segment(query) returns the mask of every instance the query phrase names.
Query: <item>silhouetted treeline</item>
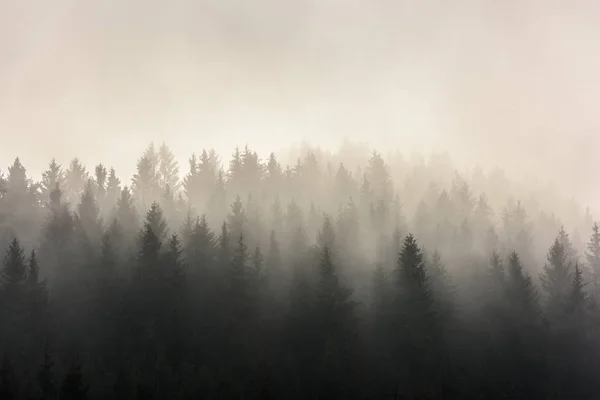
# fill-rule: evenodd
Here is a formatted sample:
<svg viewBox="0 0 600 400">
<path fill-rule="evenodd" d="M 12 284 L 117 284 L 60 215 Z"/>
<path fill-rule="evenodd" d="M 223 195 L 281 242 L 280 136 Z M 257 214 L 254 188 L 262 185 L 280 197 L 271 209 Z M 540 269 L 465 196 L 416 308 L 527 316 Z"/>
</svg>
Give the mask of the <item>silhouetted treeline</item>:
<svg viewBox="0 0 600 400">
<path fill-rule="evenodd" d="M 149 147 L 139 161 L 130 186 L 120 181 L 115 170 L 99 165 L 91 172 L 75 158 L 65 169 L 53 160 L 39 182 L 31 180 L 18 158 L 0 178 L 0 243 L 6 251 L 0 274 L 0 399 L 263 399 L 276 398 L 363 399 L 427 399 L 450 398 L 489 399 L 596 398 L 600 384 L 596 377 L 599 364 L 600 230 L 588 212 L 581 217 L 572 237 L 550 210 L 542 211 L 541 199 L 526 200 L 537 205 L 539 216 L 532 218 L 522 202 L 510 199 L 510 185 L 497 171 L 487 176 L 481 171 L 464 179 L 446 162 L 389 166 L 378 152 L 373 152 L 365 165 L 312 149 L 292 165 L 283 167 L 272 153 L 265 162 L 247 147 L 234 152 L 226 168 L 213 150 L 192 156 L 184 172 L 167 146 Z"/>
</svg>

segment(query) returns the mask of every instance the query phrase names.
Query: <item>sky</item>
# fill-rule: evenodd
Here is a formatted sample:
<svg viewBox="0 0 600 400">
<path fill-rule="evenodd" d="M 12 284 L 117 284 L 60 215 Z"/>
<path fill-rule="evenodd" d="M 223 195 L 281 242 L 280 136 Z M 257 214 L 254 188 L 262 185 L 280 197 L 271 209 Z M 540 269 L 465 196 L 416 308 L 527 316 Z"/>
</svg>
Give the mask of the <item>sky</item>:
<svg viewBox="0 0 600 400">
<path fill-rule="evenodd" d="M 559 1 L 555 0 L 394 0 L 170 0 L 103 0 L 0 0 L 0 170 L 18 154 L 29 169 L 39 173 L 53 156 L 64 163 L 76 155 L 89 165 L 104 162 L 130 175 L 141 150 L 151 141 L 168 143 L 182 160 L 208 146 L 228 154 L 234 146 L 247 144 L 264 154 L 304 141 L 334 149 L 344 138 L 358 139 L 380 149 L 447 150 L 464 163 L 498 164 L 514 174 L 561 180 L 566 190 L 589 202 L 600 201 L 599 167 L 600 123 L 597 110 L 600 105 L 600 2 L 588 0 Z"/>
</svg>

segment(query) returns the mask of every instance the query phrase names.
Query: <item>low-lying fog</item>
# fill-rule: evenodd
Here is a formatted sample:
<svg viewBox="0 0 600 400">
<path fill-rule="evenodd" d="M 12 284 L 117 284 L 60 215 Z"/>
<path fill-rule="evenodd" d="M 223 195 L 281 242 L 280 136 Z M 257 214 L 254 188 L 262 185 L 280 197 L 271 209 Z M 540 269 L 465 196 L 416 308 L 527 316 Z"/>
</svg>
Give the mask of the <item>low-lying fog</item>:
<svg viewBox="0 0 600 400">
<path fill-rule="evenodd" d="M 53 155 L 64 164 L 76 154 L 87 165 L 112 162 L 122 176 L 132 176 L 137 156 L 150 141 L 167 141 L 184 165 L 191 152 L 210 146 L 228 155 L 235 144 L 249 144 L 263 156 L 304 140 L 335 149 L 343 138 L 358 139 L 382 150 L 449 150 L 455 160 L 470 164 L 498 164 L 517 176 L 533 175 L 552 179 L 586 203 L 598 202 L 595 149 L 599 149 L 597 109 L 600 98 L 600 82 L 595 76 L 600 67 L 600 5 L 594 2 L 522 1 L 358 1 L 254 1 L 178 0 L 168 3 L 147 0 L 90 2 L 74 1 L 3 0 L 0 5 L 0 165 L 3 171 L 17 154 L 36 177 Z"/>
</svg>

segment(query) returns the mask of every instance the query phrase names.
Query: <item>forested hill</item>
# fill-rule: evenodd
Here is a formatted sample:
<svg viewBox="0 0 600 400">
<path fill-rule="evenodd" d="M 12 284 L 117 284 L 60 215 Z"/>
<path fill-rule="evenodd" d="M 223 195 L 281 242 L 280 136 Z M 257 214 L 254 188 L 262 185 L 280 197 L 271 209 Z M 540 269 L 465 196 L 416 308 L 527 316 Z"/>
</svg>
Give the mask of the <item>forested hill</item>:
<svg viewBox="0 0 600 400">
<path fill-rule="evenodd" d="M 7 399 L 429 399 L 495 399 L 596 398 L 600 384 L 596 378 L 600 352 L 600 231 L 590 212 L 571 207 L 549 191 L 524 191 L 497 171 L 460 174 L 444 156 L 415 164 L 400 158 L 388 161 L 375 151 L 363 162 L 355 157 L 309 149 L 290 165 L 281 165 L 272 153 L 265 161 L 247 147 L 236 149 L 229 160 L 220 160 L 214 151 L 202 151 L 190 157 L 188 166 L 179 166 L 168 147 L 151 145 L 138 160 L 136 173 L 129 182 L 121 181 L 116 171 L 101 164 L 90 170 L 75 158 L 65 167 L 52 160 L 39 182 L 28 176 L 18 157 L 0 179 L 0 244 L 6 251 L 0 274 L 0 399 Z"/>
</svg>

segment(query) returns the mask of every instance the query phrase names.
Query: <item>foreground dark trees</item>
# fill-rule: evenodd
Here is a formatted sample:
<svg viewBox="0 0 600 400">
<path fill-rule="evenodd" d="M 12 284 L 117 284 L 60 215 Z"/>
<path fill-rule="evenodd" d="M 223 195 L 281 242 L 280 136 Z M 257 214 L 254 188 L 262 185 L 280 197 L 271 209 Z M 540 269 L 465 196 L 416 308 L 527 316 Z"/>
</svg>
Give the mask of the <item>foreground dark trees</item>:
<svg viewBox="0 0 600 400">
<path fill-rule="evenodd" d="M 65 172 L 53 161 L 39 183 L 30 180 L 18 158 L 0 182 L 0 234 L 6 251 L 0 274 L 0 399 L 37 399 L 318 398 L 322 399 L 553 398 L 594 398 L 600 386 L 594 375 L 598 367 L 600 312 L 596 305 L 600 267 L 600 237 L 598 226 L 590 224 L 588 245 L 580 247 L 558 223 L 540 258 L 539 245 L 549 237 L 540 219 L 534 225 L 520 203 L 508 205 L 497 224 L 485 194 L 474 200 L 468 182 L 455 176 L 450 191 L 413 181 L 424 172 L 414 175 L 406 191 L 394 189 L 393 176 L 380 155 L 374 152 L 359 176 L 340 163 L 336 171 L 321 165 L 312 151 L 294 167 L 282 168 L 272 154 L 264 165 L 249 148 L 235 152 L 225 172 L 213 151 L 190 159 L 189 173 L 180 181 L 173 155 L 165 145 L 157 150 L 152 145 L 140 159 L 131 189 L 122 186 L 114 170 L 98 165 L 92 175 L 75 159 Z M 415 198 L 414 187 L 421 187 L 422 199 Z M 400 195 L 413 207 L 403 207 Z"/>
</svg>

